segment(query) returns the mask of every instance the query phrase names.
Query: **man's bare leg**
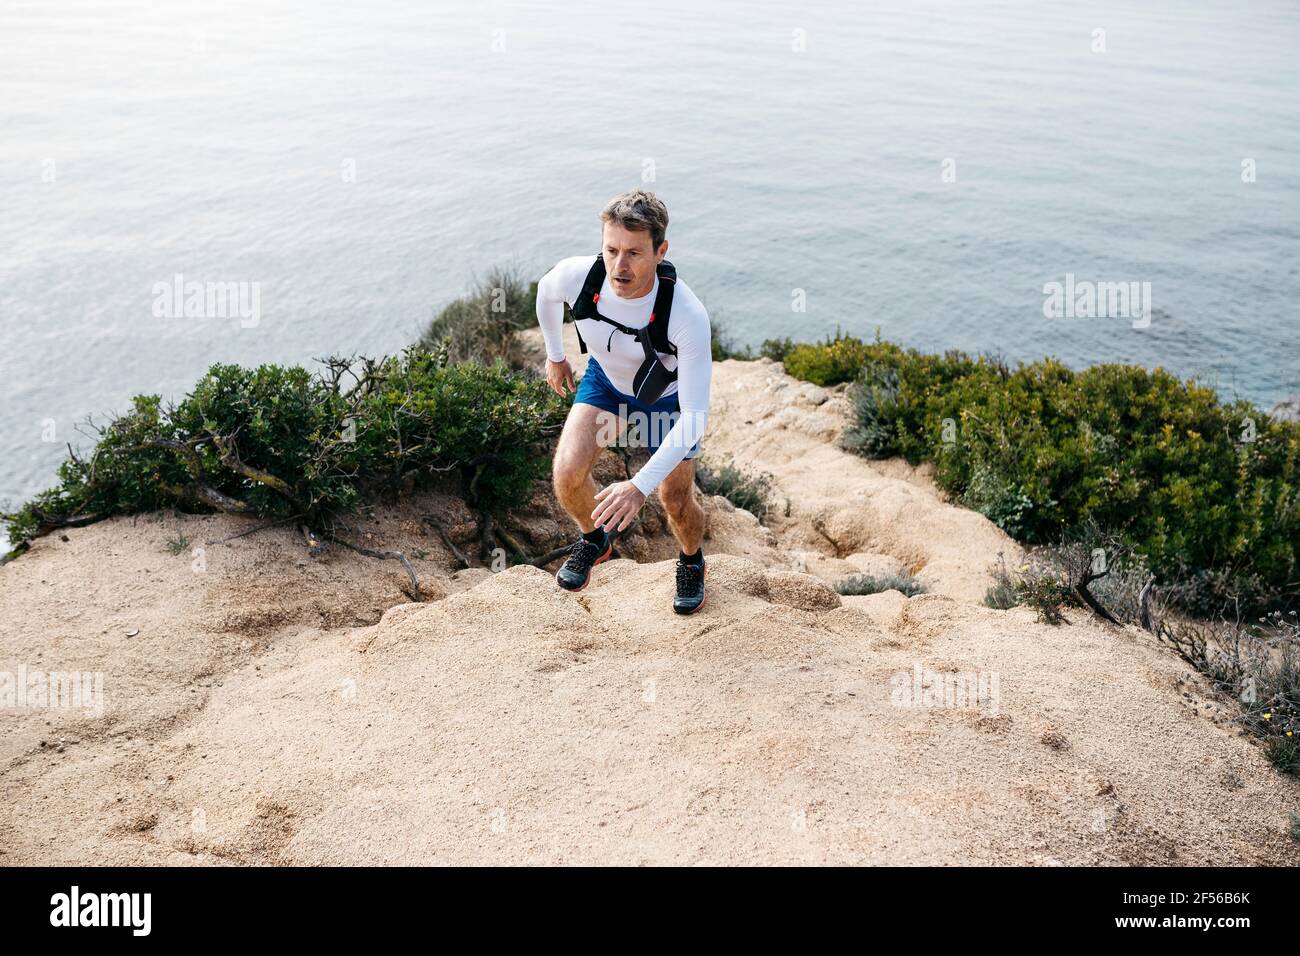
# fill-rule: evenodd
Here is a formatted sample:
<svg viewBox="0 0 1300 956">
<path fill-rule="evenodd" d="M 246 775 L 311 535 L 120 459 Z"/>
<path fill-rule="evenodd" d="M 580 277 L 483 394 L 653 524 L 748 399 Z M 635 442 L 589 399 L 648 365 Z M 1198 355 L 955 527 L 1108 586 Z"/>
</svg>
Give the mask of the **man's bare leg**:
<svg viewBox="0 0 1300 956">
<path fill-rule="evenodd" d="M 694 479 L 694 459 L 685 459 L 661 482 L 658 490 L 671 530 L 678 541 L 682 552 L 687 555 L 694 555 L 702 546 L 705 516 L 695 494 Z"/>
<path fill-rule="evenodd" d="M 595 462 L 602 449 L 613 442 L 620 433 L 620 423 L 616 415 L 584 403 L 575 403 L 571 408 L 558 443 L 553 462 L 553 484 L 557 499 L 585 534 L 596 528 L 591 516 L 596 507 L 595 494 L 598 489 L 591 473 Z"/>
<path fill-rule="evenodd" d="M 705 565 L 702 550 L 705 516 L 694 492 L 694 460 L 688 459 L 681 462 L 660 484 L 659 492 L 671 530 L 678 541 L 683 556 L 679 557 L 676 572 L 676 593 L 672 606 L 676 614 L 692 614 L 703 605 Z"/>
</svg>

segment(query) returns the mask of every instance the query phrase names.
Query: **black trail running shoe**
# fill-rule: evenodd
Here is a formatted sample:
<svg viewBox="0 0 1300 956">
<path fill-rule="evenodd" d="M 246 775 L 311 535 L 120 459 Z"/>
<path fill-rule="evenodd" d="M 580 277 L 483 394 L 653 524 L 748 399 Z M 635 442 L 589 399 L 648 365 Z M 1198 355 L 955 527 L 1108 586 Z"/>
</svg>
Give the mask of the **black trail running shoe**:
<svg viewBox="0 0 1300 956">
<path fill-rule="evenodd" d="M 607 534 L 604 549 L 581 537 L 570 549 L 569 556 L 557 572 L 556 581 L 559 586 L 569 591 L 580 591 L 588 585 L 593 567 L 609 558 L 612 552 L 612 540 Z"/>
<path fill-rule="evenodd" d="M 679 558 L 676 568 L 676 594 L 673 604 L 673 610 L 679 614 L 692 614 L 702 605 L 705 596 L 704 581 L 706 566 L 703 561 L 698 565 L 684 562 Z"/>
</svg>

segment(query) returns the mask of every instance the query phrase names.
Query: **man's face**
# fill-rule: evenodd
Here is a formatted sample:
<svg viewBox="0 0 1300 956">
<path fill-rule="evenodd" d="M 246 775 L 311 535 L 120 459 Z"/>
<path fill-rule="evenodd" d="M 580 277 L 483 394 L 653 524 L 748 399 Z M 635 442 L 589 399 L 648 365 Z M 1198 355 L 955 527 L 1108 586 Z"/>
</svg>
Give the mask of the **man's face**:
<svg viewBox="0 0 1300 956">
<path fill-rule="evenodd" d="M 603 223 L 603 256 L 614 292 L 621 298 L 637 298 L 648 293 L 653 286 L 657 265 L 663 258 L 668 248 L 668 241 L 664 240 L 657 251 L 653 247 L 649 231 L 628 229 L 619 223 Z"/>
</svg>

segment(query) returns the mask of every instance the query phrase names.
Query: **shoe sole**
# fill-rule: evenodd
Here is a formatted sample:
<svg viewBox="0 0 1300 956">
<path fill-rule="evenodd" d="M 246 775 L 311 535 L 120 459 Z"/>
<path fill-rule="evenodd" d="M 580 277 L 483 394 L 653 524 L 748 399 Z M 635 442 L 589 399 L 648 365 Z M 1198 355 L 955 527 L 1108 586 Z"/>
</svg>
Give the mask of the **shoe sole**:
<svg viewBox="0 0 1300 956">
<path fill-rule="evenodd" d="M 703 607 L 707 596 L 707 589 L 704 595 L 701 599 L 700 603 L 694 608 L 688 611 L 679 611 L 674 604 L 674 612 L 683 616 L 688 616 L 697 612 Z M 707 563 L 702 574 L 702 583 L 707 577 Z"/>
<path fill-rule="evenodd" d="M 586 581 L 578 588 L 570 589 L 559 583 L 557 571 L 556 583 L 558 587 L 571 593 L 577 593 L 586 589 L 589 585 L 594 567 L 608 559 L 612 553 L 612 541 L 605 553 L 594 561 L 591 569 L 589 570 Z"/>
</svg>

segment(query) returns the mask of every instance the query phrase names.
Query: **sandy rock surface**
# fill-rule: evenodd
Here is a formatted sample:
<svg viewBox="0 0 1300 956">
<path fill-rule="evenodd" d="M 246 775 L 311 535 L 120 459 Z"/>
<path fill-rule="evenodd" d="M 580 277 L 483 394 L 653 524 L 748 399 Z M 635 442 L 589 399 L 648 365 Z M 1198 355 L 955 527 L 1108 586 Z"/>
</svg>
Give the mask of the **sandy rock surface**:
<svg viewBox="0 0 1300 956">
<path fill-rule="evenodd" d="M 292 531 L 276 528 L 225 541 L 250 525 L 232 518 L 159 515 L 109 521 L 40 540 L 27 555 L 0 570 L 0 671 L 101 673 L 103 713 L 51 706 L 0 707 L 0 864 L 704 863 L 1063 864 L 1297 863 L 1286 815 L 1300 808 L 1300 792 L 1233 723 L 1234 710 L 1174 655 L 1140 631 L 1101 626 L 1078 611 L 1060 628 L 1037 623 L 1031 611 L 983 608 L 989 564 L 1016 546 L 981 516 L 946 504 L 923 473 L 900 462 L 869 463 L 837 449 L 846 411 L 842 397 L 790 379 L 772 362 L 715 365 L 715 409 L 704 452 L 772 475 L 774 503 L 765 525 L 722 499 L 708 499 L 708 600 L 697 615 L 671 614 L 675 542 L 652 523 L 578 595 L 557 589 L 550 570 L 463 568 L 421 515 L 432 513 L 458 545 L 473 540 L 472 522 L 449 499 L 423 500 L 364 516 L 376 540 L 418 556 L 419 602 L 399 566 L 335 548 L 312 558 Z M 911 570 L 930 592 L 840 597 L 832 586 L 848 574 L 886 574 Z M 538 545 L 566 532 L 542 487 L 529 519 Z"/>
</svg>

